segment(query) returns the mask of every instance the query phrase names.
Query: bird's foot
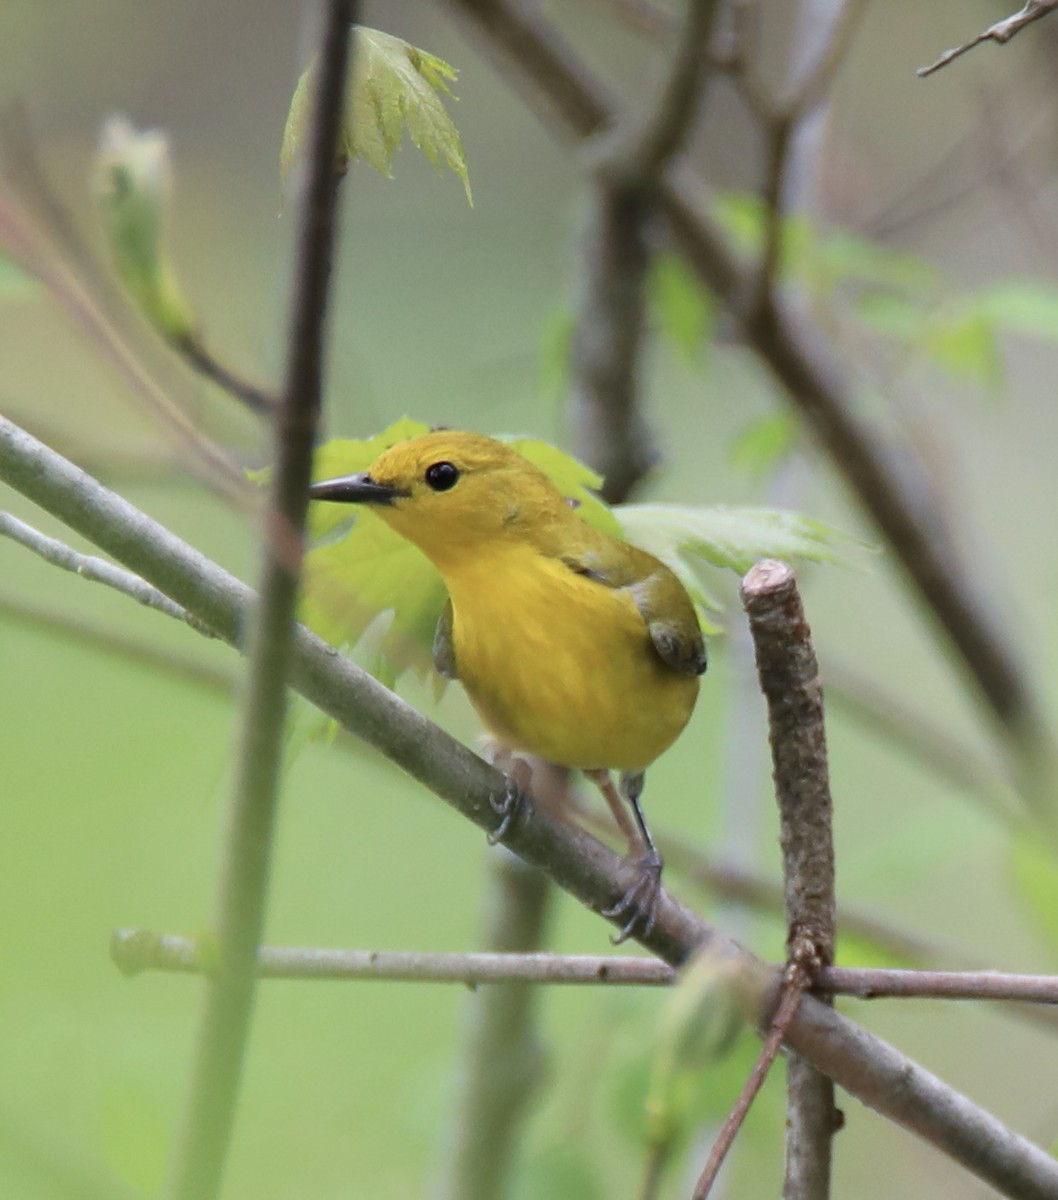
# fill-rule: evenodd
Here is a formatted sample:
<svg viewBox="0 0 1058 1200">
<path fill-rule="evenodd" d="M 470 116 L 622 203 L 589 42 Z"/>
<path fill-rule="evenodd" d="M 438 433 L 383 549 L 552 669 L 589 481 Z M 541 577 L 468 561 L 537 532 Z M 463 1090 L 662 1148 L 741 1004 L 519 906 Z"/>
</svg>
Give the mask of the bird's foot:
<svg viewBox="0 0 1058 1200">
<path fill-rule="evenodd" d="M 531 813 L 532 803 L 527 787 L 522 786 L 513 776 L 507 776 L 503 792 L 489 795 L 490 806 L 500 819 L 498 824 L 487 837 L 487 841 L 490 846 L 501 842 L 516 824 Z"/>
<path fill-rule="evenodd" d="M 634 935 L 649 936 L 655 926 L 660 895 L 663 861 L 658 851 L 652 850 L 647 852 L 635 862 L 637 877 L 617 902 L 602 912 L 604 917 L 625 921 L 619 932 L 611 937 L 611 943 L 618 945 Z"/>
</svg>

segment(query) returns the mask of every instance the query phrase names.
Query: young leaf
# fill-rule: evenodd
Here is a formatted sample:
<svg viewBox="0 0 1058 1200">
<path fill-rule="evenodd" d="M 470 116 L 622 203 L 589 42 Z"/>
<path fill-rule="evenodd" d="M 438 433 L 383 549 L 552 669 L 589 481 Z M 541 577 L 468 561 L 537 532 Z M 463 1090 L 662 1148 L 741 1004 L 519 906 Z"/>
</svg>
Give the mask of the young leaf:
<svg viewBox="0 0 1058 1200">
<path fill-rule="evenodd" d="M 789 511 L 759 508 L 718 506 L 697 507 L 653 503 L 623 506 L 617 510 L 618 519 L 629 540 L 654 554 L 670 565 L 683 559 L 701 558 L 715 566 L 730 568 L 742 574 L 761 558 L 800 559 L 848 564 L 850 560 L 842 544 L 867 545 L 840 531 Z"/>
<path fill-rule="evenodd" d="M 179 343 L 191 337 L 197 324 L 194 314 L 181 292 L 165 245 L 172 181 L 167 137 L 158 130 L 137 131 L 125 118 L 113 117 L 104 124 L 94 165 L 94 178 L 103 226 L 118 275 L 152 325 L 168 340 Z"/>
<path fill-rule="evenodd" d="M 800 431 L 800 422 L 789 413 L 780 412 L 756 420 L 735 439 L 731 451 L 732 464 L 756 476 L 763 475 L 772 470 L 786 457 L 796 444 Z"/>
<path fill-rule="evenodd" d="M 689 359 L 696 361 L 709 341 L 715 320 L 716 306 L 712 296 L 691 272 L 682 259 L 671 253 L 655 257 L 650 284 L 650 297 L 663 330 Z"/>
<path fill-rule="evenodd" d="M 440 96 L 452 96 L 447 82 L 456 80 L 458 73 L 450 64 L 392 35 L 359 26 L 351 34 L 354 40 L 350 90 L 345 102 L 337 168 L 343 174 L 349 162 L 362 159 L 387 178 L 392 178 L 392 158 L 403 141 L 405 132 L 438 170 L 446 164 L 463 182 L 468 202 L 473 204 L 468 169 L 459 134 Z M 289 108 L 280 155 L 281 180 L 285 181 L 290 168 L 299 155 L 308 120 L 315 73 L 314 61 L 300 77 Z"/>
</svg>

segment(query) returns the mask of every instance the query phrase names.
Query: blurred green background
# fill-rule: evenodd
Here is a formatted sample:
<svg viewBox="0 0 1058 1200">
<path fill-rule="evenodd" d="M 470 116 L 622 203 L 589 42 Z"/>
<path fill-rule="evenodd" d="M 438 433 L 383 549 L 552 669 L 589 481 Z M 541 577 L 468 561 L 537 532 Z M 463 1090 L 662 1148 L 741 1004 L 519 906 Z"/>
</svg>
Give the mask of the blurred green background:
<svg viewBox="0 0 1058 1200">
<path fill-rule="evenodd" d="M 191 934 L 207 928 L 235 718 L 226 697 L 6 615 L 0 622 L 0 1194 L 32 1200 L 156 1195 L 186 1076 L 200 986 L 187 977 L 122 978 L 107 956 L 110 931 L 128 924 Z M 468 153 L 475 203 L 406 147 L 390 182 L 357 165 L 345 187 L 326 418 L 330 433 L 363 437 L 402 415 L 486 431 L 525 431 L 563 443 L 569 427 L 560 392 L 541 377 L 542 345 L 573 293 L 582 197 L 577 160 L 522 106 L 443 5 L 368 5 L 363 19 L 446 58 L 461 70 L 454 113 Z M 276 160 L 287 104 L 307 52 L 307 5 L 183 4 L 8 0 L 0 9 L 0 91 L 24 103 L 52 182 L 83 228 L 93 230 L 88 174 L 99 124 L 114 112 L 170 132 L 176 172 L 173 254 L 214 349 L 245 374 L 273 381 L 281 367 L 293 221 L 282 212 Z M 1053 221 L 1056 186 L 1045 21 L 1002 51 L 989 45 L 927 83 L 913 69 L 1004 14 L 1002 4 L 873 3 L 836 87 L 824 195 L 831 218 L 941 266 L 956 293 L 995 278 L 1054 278 L 1058 265 L 1030 216 Z M 469 993 L 443 985 L 269 983 L 261 988 L 227 1186 L 232 1198 L 424 1196 L 443 1153 Z M 456 950 L 475 946 L 486 851 L 479 833 L 372 755 L 312 744 L 289 765 L 277 846 L 267 940 L 286 944 Z M 835 709 L 829 716 L 840 897 L 938 945 L 938 966 L 958 955 L 1008 970 L 1049 971 L 1056 957 L 1012 892 L 1004 831 L 954 788 Z M 1054 676 L 1055 346 L 1009 340 L 998 387 L 915 362 L 887 363 L 877 417 L 920 432 L 939 488 L 961 523 L 967 557 L 1041 681 Z M 0 299 L 0 407 L 225 565 L 252 580 L 257 552 L 253 529 L 199 486 L 106 365 L 42 292 L 12 290 Z M 665 996 L 557 989 L 540 995 L 550 1070 L 527 1136 L 518 1197 L 633 1195 L 642 1155 L 636 1132 L 654 1025 Z M 654 824 L 779 873 L 762 718 L 731 703 L 748 665 L 719 639 L 692 728 L 652 771 L 645 802 Z M 651 358 L 647 403 L 666 458 L 644 494 L 687 503 L 766 503 L 774 485 L 732 463 L 733 445 L 777 400 L 748 352 L 722 340 L 693 364 L 663 344 Z M 884 556 L 858 570 L 804 569 L 804 594 L 822 660 L 849 660 L 984 750 L 987 733 L 935 635 Z M 1056 1137 L 1056 1038 L 981 1007 L 885 1002 L 841 1007 L 1044 1145 Z M 0 546 L 0 594 L 159 644 L 207 667 L 238 673 L 231 653 L 6 544 Z M 987 1190 L 846 1098 L 847 1127 L 837 1142 L 835 1195 L 981 1195 Z M 548 9 L 635 103 L 655 61 L 593 4 L 555 1 Z M 758 182 L 761 154 L 730 91 L 718 89 L 696 149 L 714 183 L 741 189 Z M 729 1195 L 775 1195 L 781 1171 L 781 1089 L 774 1080 L 735 1155 Z M 873 536 L 821 460 L 808 458 L 793 487 L 796 508 L 872 540 Z M 264 455 L 250 422 L 191 383 L 203 425 L 256 465 Z M 675 890 L 765 955 L 780 954 L 780 926 L 723 908 L 674 877 Z M 608 927 L 560 898 L 549 942 L 556 951 L 606 952 Z M 474 739 L 474 717 L 456 688 L 435 712 L 425 692 L 404 692 L 460 738 Z M 763 51 L 780 62 L 792 5 L 776 2 Z M 721 1070 L 705 1105 L 721 1117 L 737 1091 L 737 1073 Z M 1 503 L 50 533 L 57 527 L 5 489 Z M 734 578 L 720 585 L 737 621 Z M 584 1157 L 597 1180 L 574 1185 Z"/>
</svg>

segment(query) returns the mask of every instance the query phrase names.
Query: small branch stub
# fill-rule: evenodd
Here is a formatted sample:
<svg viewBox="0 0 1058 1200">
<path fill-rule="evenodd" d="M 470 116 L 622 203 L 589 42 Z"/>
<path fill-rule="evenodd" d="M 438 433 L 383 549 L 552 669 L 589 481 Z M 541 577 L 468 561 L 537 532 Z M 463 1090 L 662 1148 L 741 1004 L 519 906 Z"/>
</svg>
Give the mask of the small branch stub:
<svg viewBox="0 0 1058 1200">
<path fill-rule="evenodd" d="M 741 593 L 750 624 L 761 687 L 767 702 L 776 797 L 779 806 L 788 938 L 788 985 L 802 992 L 811 986 L 818 972 L 834 961 L 836 914 L 832 817 L 822 695 L 817 662 L 793 571 L 784 563 L 767 560 L 756 565 L 744 578 Z M 834 1104 L 833 1082 L 797 1055 L 790 1055 L 787 1065 L 787 1125 L 784 1200 L 826 1200 L 830 1193 L 831 1140 L 841 1121 Z"/>
</svg>

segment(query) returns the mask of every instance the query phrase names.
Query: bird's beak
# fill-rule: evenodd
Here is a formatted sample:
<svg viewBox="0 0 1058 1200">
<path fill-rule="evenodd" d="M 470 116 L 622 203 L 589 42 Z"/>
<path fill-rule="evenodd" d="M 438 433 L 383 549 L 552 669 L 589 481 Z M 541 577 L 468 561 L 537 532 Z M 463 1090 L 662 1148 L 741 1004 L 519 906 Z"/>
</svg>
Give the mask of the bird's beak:
<svg viewBox="0 0 1058 1200">
<path fill-rule="evenodd" d="M 376 482 L 366 473 L 361 473 L 315 483 L 309 486 L 309 497 L 313 500 L 323 500 L 342 503 L 363 503 L 389 505 L 406 493 L 393 486 Z"/>
</svg>

